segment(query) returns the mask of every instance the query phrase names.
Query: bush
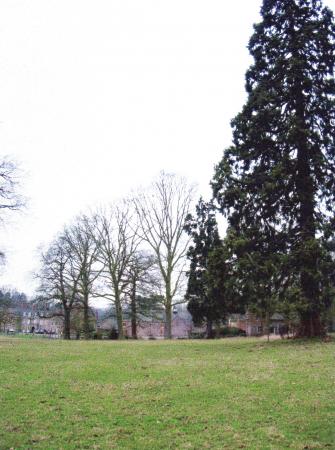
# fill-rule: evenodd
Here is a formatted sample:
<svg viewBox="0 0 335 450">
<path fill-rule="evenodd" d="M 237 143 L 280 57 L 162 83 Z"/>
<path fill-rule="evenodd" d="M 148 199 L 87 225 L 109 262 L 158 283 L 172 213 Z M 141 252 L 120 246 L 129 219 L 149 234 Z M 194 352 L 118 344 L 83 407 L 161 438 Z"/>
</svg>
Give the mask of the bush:
<svg viewBox="0 0 335 450">
<path fill-rule="evenodd" d="M 108 338 L 112 340 L 117 340 L 118 338 L 118 332 L 114 327 L 110 330 Z"/>
<path fill-rule="evenodd" d="M 190 332 L 189 334 L 189 338 L 192 339 L 205 339 L 206 337 L 206 333 L 204 332 Z"/>
<path fill-rule="evenodd" d="M 218 329 L 217 330 L 217 336 L 220 337 L 229 337 L 246 336 L 246 332 L 243 330 L 236 327 L 223 327 Z"/>
<path fill-rule="evenodd" d="M 93 333 L 93 339 L 96 340 L 101 340 L 103 338 L 103 334 L 102 334 L 101 330 L 97 330 L 97 331 Z"/>
</svg>

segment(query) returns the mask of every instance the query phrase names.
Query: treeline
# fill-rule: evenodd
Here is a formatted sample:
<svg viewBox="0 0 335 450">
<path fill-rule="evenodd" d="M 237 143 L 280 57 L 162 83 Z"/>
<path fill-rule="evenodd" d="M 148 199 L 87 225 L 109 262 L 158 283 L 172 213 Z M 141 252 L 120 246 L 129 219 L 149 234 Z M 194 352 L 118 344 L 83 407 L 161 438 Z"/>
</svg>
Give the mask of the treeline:
<svg viewBox="0 0 335 450">
<path fill-rule="evenodd" d="M 184 280 L 186 252 L 190 261 L 186 297 L 195 323 L 205 323 L 211 336 L 213 323 L 223 320 L 231 313 L 253 311 L 267 323 L 274 312 L 281 312 L 295 322 L 297 336 L 323 336 L 335 295 L 335 217 L 334 213 L 335 195 L 335 26 L 333 13 L 318 0 L 264 0 L 261 9 L 262 21 L 255 25 L 248 49 L 254 60 L 246 75 L 247 100 L 241 111 L 232 121 L 233 139 L 216 168 L 211 184 L 214 198 L 209 202 L 200 200 L 194 214 L 190 212 L 192 190 L 176 176 L 163 174 L 150 190 L 122 203 L 81 217 L 63 231 L 43 256 L 43 269 L 41 275 L 41 290 L 47 298 L 58 299 L 67 325 L 74 304 L 81 304 L 86 319 L 90 297 L 104 297 L 112 300 L 116 312 L 119 335 L 123 337 L 122 318 L 124 301 L 132 304 L 136 315 L 136 292 L 145 285 L 161 298 L 166 323 L 165 336 L 171 338 L 171 312 L 176 299 L 183 301 L 185 296 L 179 291 Z M 225 216 L 227 227 L 224 239 L 220 238 L 216 221 L 217 213 Z M 190 248 L 186 234 L 192 242 Z"/>
<path fill-rule="evenodd" d="M 162 173 L 150 186 L 132 197 L 79 216 L 72 223 L 64 228 L 41 256 L 41 270 L 39 274 L 39 302 L 49 309 L 50 314 L 62 316 L 64 323 L 64 337 L 69 340 L 71 333 L 71 322 L 74 312 L 79 309 L 82 313 L 83 331 L 85 338 L 90 338 L 92 331 L 90 324 L 90 302 L 94 299 L 106 299 L 112 304 L 116 318 L 118 336 L 121 340 L 124 336 L 123 323 L 125 305 L 132 322 L 132 334 L 136 339 L 136 328 L 139 317 L 159 309 L 164 311 L 165 338 L 172 338 L 171 329 L 173 308 L 177 303 L 184 302 L 182 287 L 185 282 L 185 258 L 189 240 L 184 231 L 185 218 L 190 211 L 193 190 L 184 179 L 172 174 Z"/>
<path fill-rule="evenodd" d="M 0 290 L 0 332 L 5 332 L 9 326 L 16 324 L 15 325 L 16 328 L 20 329 L 20 323 L 22 318 L 18 311 L 22 306 L 28 303 L 28 299 L 25 293 L 20 292 L 14 289 L 10 289 L 3 286 Z"/>
<path fill-rule="evenodd" d="M 232 120 L 233 144 L 224 151 L 223 158 L 216 167 L 212 182 L 213 200 L 208 203 L 200 201 L 195 215 L 187 218 L 187 230 L 195 242 L 189 252 L 191 267 L 187 296 L 190 310 L 197 321 L 206 320 L 209 324 L 232 311 L 252 310 L 268 320 L 274 311 L 281 311 L 296 322 L 296 335 L 301 336 L 319 336 L 324 334 L 335 294 L 335 214 L 335 86 L 334 75 L 335 53 L 335 27 L 333 13 L 318 0 L 264 0 L 261 10 L 262 21 L 254 26 L 254 32 L 249 43 L 249 50 L 254 60 L 246 75 L 247 100 L 241 112 Z M 220 241 L 215 220 L 215 209 L 226 217 L 228 225 L 225 240 Z"/>
</svg>

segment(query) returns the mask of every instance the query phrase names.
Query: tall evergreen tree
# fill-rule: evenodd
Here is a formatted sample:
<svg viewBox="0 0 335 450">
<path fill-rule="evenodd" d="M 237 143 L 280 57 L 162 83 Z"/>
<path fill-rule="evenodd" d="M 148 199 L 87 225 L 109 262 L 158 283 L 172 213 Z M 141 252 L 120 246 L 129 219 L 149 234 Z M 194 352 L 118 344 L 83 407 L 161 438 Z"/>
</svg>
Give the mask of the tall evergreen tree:
<svg viewBox="0 0 335 450">
<path fill-rule="evenodd" d="M 321 0 L 263 0 L 261 11 L 262 21 L 254 27 L 254 33 L 249 42 L 249 50 L 255 61 L 246 74 L 247 103 L 232 122 L 233 134 L 233 145 L 224 152 L 223 159 L 217 167 L 212 184 L 214 196 L 237 236 L 246 236 L 255 246 L 260 235 L 264 247 L 271 243 L 271 250 L 277 257 L 277 265 L 287 286 L 287 292 L 301 319 L 300 335 L 313 336 L 322 334 L 321 314 L 330 302 L 330 289 L 323 289 L 327 282 L 327 242 L 334 236 L 335 220 L 333 208 L 335 197 L 335 95 L 334 71 L 335 55 L 335 26 L 332 12 L 323 6 Z M 255 236 L 250 236 L 255 229 Z"/>
<path fill-rule="evenodd" d="M 188 309 L 192 316 L 193 320 L 196 324 L 206 323 L 207 327 L 207 337 L 212 337 L 213 333 L 213 321 L 220 319 L 220 306 L 215 297 L 211 294 L 209 286 L 208 269 L 210 254 L 214 249 L 221 245 L 215 214 L 215 209 L 211 203 L 207 203 L 201 198 L 196 206 L 196 217 L 189 213 L 185 221 L 185 230 L 192 239 L 192 243 L 189 248 L 187 255 L 190 262 L 190 268 L 188 274 L 188 283 L 185 297 L 188 302 Z"/>
</svg>

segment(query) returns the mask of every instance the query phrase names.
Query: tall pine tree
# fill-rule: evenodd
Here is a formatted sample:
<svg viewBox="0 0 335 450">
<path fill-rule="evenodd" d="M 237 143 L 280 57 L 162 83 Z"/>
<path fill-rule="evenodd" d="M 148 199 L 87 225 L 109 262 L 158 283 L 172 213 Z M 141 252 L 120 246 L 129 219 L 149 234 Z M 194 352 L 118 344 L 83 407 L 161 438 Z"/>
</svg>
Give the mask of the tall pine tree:
<svg viewBox="0 0 335 450">
<path fill-rule="evenodd" d="M 190 268 L 188 274 L 188 283 L 185 297 L 188 302 L 188 309 L 192 316 L 194 323 L 199 324 L 206 323 L 208 339 L 214 337 L 213 325 L 225 319 L 229 313 L 239 313 L 244 312 L 244 298 L 236 294 L 241 291 L 235 264 L 234 258 L 230 258 L 232 254 L 228 238 L 223 241 L 220 239 L 215 214 L 215 208 L 212 202 L 205 203 L 201 198 L 196 206 L 196 216 L 189 214 L 185 222 L 185 230 L 193 239 L 187 255 L 190 261 Z"/>
<path fill-rule="evenodd" d="M 188 302 L 188 309 L 192 316 L 193 320 L 196 324 L 206 323 L 207 333 L 208 338 L 213 337 L 213 322 L 220 319 L 221 313 L 221 306 L 217 299 L 213 294 L 209 284 L 208 269 L 210 255 L 217 247 L 221 247 L 221 241 L 219 235 L 218 228 L 215 216 L 215 209 L 211 202 L 207 203 L 201 198 L 196 206 L 196 217 L 190 214 L 186 217 L 184 230 L 192 237 L 192 243 L 189 248 L 187 255 L 190 262 L 190 268 L 188 274 L 188 283 L 185 297 Z"/>
<path fill-rule="evenodd" d="M 214 196 L 237 236 L 251 240 L 251 248 L 256 247 L 259 235 L 264 248 L 271 246 L 290 299 L 300 317 L 300 336 L 315 336 L 324 333 L 320 317 L 331 301 L 327 266 L 329 259 L 326 243 L 334 236 L 335 224 L 334 212 L 335 198 L 335 99 L 334 67 L 335 59 L 335 29 L 332 11 L 323 7 L 321 0 L 264 0 L 261 10 L 262 21 L 254 27 L 254 33 L 249 42 L 249 50 L 255 61 L 246 74 L 247 103 L 232 122 L 233 134 L 233 145 L 225 151 L 222 161 L 218 164 L 212 183 Z"/>
</svg>

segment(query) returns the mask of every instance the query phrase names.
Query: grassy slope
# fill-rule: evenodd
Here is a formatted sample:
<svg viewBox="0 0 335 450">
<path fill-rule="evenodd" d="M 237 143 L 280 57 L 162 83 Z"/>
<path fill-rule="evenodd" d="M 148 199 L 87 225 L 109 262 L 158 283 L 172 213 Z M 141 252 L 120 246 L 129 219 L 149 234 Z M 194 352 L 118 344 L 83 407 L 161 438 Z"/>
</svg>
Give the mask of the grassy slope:
<svg viewBox="0 0 335 450">
<path fill-rule="evenodd" d="M 0 449 L 108 449 L 112 448 L 141 449 L 302 449 L 335 449 L 334 343 L 276 341 L 269 344 L 255 339 L 236 339 L 219 341 L 137 342 L 72 342 L 9 338 L 0 338 Z"/>
</svg>

